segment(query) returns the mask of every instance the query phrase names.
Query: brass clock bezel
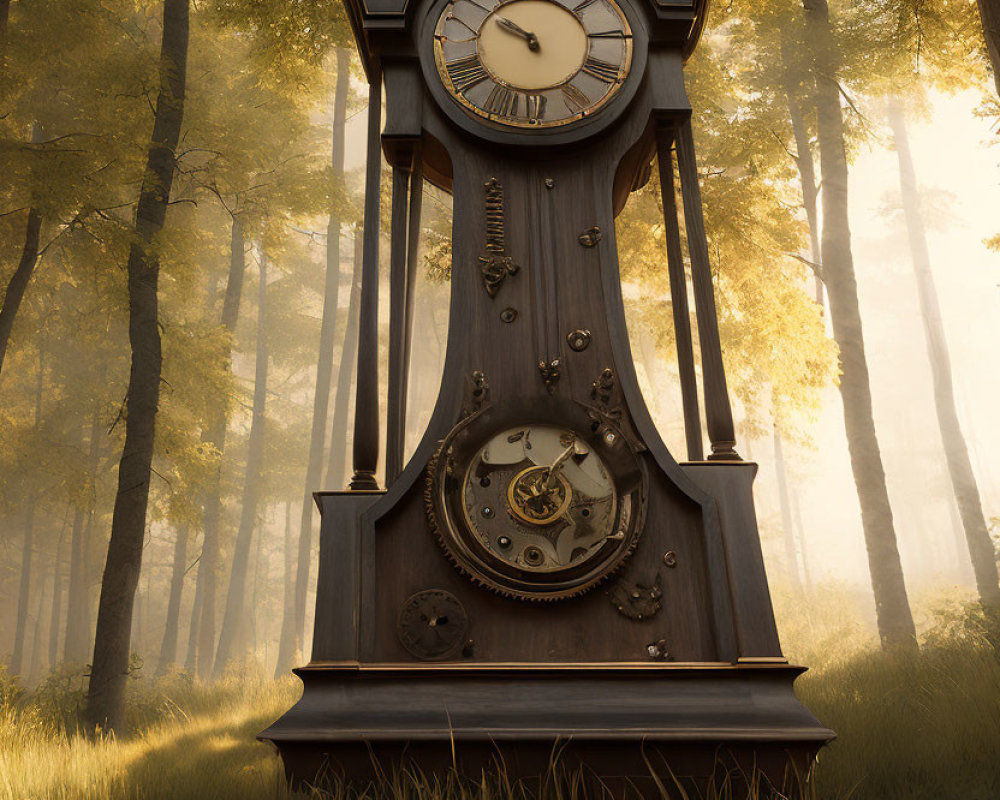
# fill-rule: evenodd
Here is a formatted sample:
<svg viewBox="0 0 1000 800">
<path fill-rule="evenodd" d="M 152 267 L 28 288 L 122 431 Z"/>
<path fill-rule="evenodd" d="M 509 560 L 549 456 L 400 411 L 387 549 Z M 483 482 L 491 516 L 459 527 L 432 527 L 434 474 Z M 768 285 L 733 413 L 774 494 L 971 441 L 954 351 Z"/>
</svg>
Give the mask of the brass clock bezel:
<svg viewBox="0 0 1000 800">
<path fill-rule="evenodd" d="M 430 13 L 429 23 L 432 58 L 428 59 L 433 65 L 436 81 L 427 81 L 438 89 L 463 116 L 481 123 L 486 123 L 513 134 L 552 133 L 568 129 L 572 130 L 603 116 L 600 112 L 617 101 L 627 102 L 623 90 L 637 72 L 641 72 L 645 53 L 644 38 L 637 37 L 637 29 L 626 3 L 619 0 L 600 0 L 611 6 L 622 21 L 628 36 L 623 39 L 625 51 L 618 78 L 599 100 L 572 116 L 550 121 L 517 120 L 487 111 L 469 100 L 455 88 L 447 70 L 443 50 L 436 36 L 445 19 L 445 10 L 453 0 L 443 0 L 435 4 Z M 490 72 L 490 79 L 498 85 L 518 91 L 522 90 Z M 578 74 L 579 70 L 561 82 L 544 91 L 556 89 L 569 82 Z M 501 7 L 518 0 L 504 0 L 495 7 Z M 588 56 L 591 45 L 588 39 Z"/>
</svg>

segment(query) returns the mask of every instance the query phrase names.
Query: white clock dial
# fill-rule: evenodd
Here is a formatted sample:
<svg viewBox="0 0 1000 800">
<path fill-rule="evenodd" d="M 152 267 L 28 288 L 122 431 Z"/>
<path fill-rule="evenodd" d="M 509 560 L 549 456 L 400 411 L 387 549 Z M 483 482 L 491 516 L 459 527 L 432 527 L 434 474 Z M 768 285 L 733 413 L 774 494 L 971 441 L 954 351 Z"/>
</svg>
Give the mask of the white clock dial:
<svg viewBox="0 0 1000 800">
<path fill-rule="evenodd" d="M 632 33 L 627 18 L 614 0 L 510 0 L 496 4 L 488 0 L 452 0 L 444 8 L 434 32 L 435 60 L 442 83 L 455 101 L 472 114 L 509 127 L 540 128 L 565 125 L 593 115 L 617 93 L 629 72 L 632 56 Z"/>
</svg>

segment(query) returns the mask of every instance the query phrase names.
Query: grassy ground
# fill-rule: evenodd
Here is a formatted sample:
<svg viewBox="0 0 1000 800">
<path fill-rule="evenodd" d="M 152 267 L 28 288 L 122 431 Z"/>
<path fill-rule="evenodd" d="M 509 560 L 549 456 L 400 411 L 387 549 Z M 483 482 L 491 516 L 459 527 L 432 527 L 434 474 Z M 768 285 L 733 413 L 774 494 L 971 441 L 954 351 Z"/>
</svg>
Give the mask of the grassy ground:
<svg viewBox="0 0 1000 800">
<path fill-rule="evenodd" d="M 789 652 L 797 659 L 816 665 L 798 684 L 801 698 L 840 738 L 823 752 L 809 794 L 813 800 L 948 800 L 994 800 L 1000 797 L 1000 624 L 987 625 L 982 616 L 954 604 L 930 621 L 919 657 L 883 653 L 872 645 L 871 632 L 847 593 L 827 589 L 814 597 L 812 620 L 797 612 L 783 627 Z M 10 680 L 0 680 L 0 799 L 139 800 L 162 798 L 291 799 L 282 779 L 280 764 L 268 745 L 256 743 L 253 736 L 279 715 L 298 697 L 296 681 L 275 683 L 250 669 L 210 687 L 194 685 L 181 674 L 154 682 L 141 678 L 132 683 L 130 730 L 118 740 L 94 741 L 74 734 L 74 712 L 82 700 L 83 680 L 78 670 L 66 669 L 26 696 Z M 436 786 L 409 775 L 369 795 L 399 800 L 505 800 L 513 793 L 497 779 L 492 785 Z M 544 793 L 555 800 L 571 800 L 579 794 L 566 786 Z M 776 597 L 780 620 L 785 600 Z"/>
</svg>

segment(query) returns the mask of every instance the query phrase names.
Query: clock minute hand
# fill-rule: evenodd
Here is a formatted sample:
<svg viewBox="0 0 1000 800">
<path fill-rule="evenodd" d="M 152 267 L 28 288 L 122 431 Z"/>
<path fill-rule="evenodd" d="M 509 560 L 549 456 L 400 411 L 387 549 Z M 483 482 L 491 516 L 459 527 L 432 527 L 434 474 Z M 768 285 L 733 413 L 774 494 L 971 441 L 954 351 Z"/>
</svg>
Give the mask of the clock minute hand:
<svg viewBox="0 0 1000 800">
<path fill-rule="evenodd" d="M 496 17 L 498 25 L 508 31 L 525 39 L 530 50 L 537 51 L 539 47 L 537 36 L 533 33 L 525 30 L 511 20 L 501 16 Z"/>
<path fill-rule="evenodd" d="M 549 468 L 543 486 L 546 491 L 551 488 L 551 484 L 554 478 L 562 468 L 565 463 L 574 452 L 577 444 L 573 442 L 561 453 Z"/>
</svg>

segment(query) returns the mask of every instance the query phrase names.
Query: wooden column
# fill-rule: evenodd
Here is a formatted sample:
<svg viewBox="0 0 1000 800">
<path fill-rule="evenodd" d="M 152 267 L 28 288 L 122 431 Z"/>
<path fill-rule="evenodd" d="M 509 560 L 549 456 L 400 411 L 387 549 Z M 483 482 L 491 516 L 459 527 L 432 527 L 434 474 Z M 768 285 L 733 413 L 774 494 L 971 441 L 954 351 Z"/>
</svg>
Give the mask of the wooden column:
<svg viewBox="0 0 1000 800">
<path fill-rule="evenodd" d="M 378 490 L 378 484 L 375 478 L 379 453 L 378 342 L 379 234 L 381 146 L 380 138 L 381 118 L 381 74 L 375 73 L 369 88 L 367 153 L 364 218 L 363 261 L 362 270 L 355 419 L 353 447 L 353 476 L 349 486 L 353 490 Z"/>
<path fill-rule="evenodd" d="M 708 456 L 709 460 L 741 460 L 735 449 L 735 434 L 723 363 L 712 277 L 704 223 L 690 118 L 679 122 L 676 128 L 677 155 L 683 202 L 701 353 L 706 420 L 712 453 Z"/>
<path fill-rule="evenodd" d="M 680 237 L 678 212 L 675 194 L 673 144 L 675 128 L 671 125 L 658 125 L 656 131 L 658 168 L 664 215 L 668 270 L 685 428 L 687 455 L 688 461 L 700 461 L 704 459 L 703 445 L 689 308 L 687 294 L 687 284 Z"/>
<path fill-rule="evenodd" d="M 406 306 L 408 288 L 407 271 L 408 264 L 407 251 L 408 228 L 407 220 L 410 173 L 404 167 L 393 166 L 393 172 L 391 219 L 389 355 L 388 366 L 387 435 L 386 448 L 386 486 L 390 486 L 402 471 L 404 451 L 407 379 L 405 346 L 408 338 L 409 319 Z"/>
<path fill-rule="evenodd" d="M 390 485 L 402 471 L 404 465 L 407 401 L 415 292 L 419 259 L 419 242 L 423 187 L 422 159 L 417 147 L 412 156 L 412 170 L 408 175 L 404 172 L 400 181 L 408 180 L 408 210 L 405 198 L 400 198 L 396 174 L 402 170 L 394 170 L 391 246 L 390 333 L 388 417 L 386 485 Z"/>
<path fill-rule="evenodd" d="M 419 265 L 419 247 L 421 227 L 423 188 L 423 164 L 419 148 L 414 156 L 414 163 L 410 186 L 409 227 L 407 249 L 407 269 L 406 316 L 407 322 L 404 333 L 404 374 L 408 379 L 410 360 L 412 351 L 411 340 L 417 272 Z M 404 395 L 404 413 L 405 411 L 405 393 Z"/>
</svg>

